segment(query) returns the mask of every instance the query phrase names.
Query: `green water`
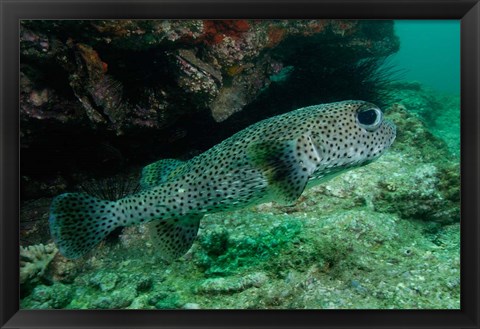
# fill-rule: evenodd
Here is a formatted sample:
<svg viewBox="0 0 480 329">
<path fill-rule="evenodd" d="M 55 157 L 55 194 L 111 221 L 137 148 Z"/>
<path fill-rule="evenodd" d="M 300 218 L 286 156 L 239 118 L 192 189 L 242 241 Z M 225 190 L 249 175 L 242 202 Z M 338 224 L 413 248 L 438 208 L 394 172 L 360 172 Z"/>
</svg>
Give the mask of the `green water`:
<svg viewBox="0 0 480 329">
<path fill-rule="evenodd" d="M 460 20 L 397 20 L 395 23 L 395 30 L 400 39 L 400 50 L 392 56 L 392 64 L 395 68 L 403 71 L 403 80 L 414 80 L 418 81 L 427 86 L 437 90 L 454 94 L 460 94 Z"/>
</svg>

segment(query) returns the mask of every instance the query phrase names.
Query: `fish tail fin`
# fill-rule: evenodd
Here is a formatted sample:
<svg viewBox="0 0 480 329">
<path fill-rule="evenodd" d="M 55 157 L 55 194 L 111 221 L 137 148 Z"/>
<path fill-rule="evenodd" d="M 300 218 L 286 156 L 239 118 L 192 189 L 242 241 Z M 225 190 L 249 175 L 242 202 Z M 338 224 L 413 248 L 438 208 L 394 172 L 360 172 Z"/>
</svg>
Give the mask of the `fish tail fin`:
<svg viewBox="0 0 480 329">
<path fill-rule="evenodd" d="M 122 224 L 122 215 L 116 202 L 103 200 L 97 198 L 83 193 L 66 193 L 55 197 L 51 204 L 49 222 L 51 235 L 58 247 L 61 254 L 70 259 L 75 259 L 84 255 L 102 241 L 111 232 Z"/>
<path fill-rule="evenodd" d="M 147 224 L 147 229 L 152 243 L 158 252 L 159 256 L 166 261 L 172 261 L 184 255 L 191 247 L 198 233 L 200 220 L 203 216 L 203 214 L 193 214 L 179 218 L 175 218 L 155 220 Z"/>
</svg>

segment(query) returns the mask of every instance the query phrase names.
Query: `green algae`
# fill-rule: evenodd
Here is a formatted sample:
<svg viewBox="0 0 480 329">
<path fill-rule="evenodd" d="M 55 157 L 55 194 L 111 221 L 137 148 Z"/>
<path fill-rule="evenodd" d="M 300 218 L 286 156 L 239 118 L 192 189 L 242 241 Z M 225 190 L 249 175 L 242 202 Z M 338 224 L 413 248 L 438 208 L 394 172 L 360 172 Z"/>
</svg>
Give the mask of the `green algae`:
<svg viewBox="0 0 480 329">
<path fill-rule="evenodd" d="M 298 221 L 288 221 L 271 226 L 272 220 L 271 216 L 264 214 L 255 214 L 254 220 L 266 225 L 262 225 L 263 227 L 247 228 L 240 236 L 230 235 L 227 230 L 223 229 L 219 232 L 214 230 L 200 237 L 199 243 L 202 248 L 196 255 L 196 264 L 204 271 L 206 276 L 222 276 L 234 273 L 245 267 L 250 267 L 254 265 L 267 260 L 276 252 L 291 242 L 301 229 L 301 223 Z M 248 214 L 245 214 L 246 218 L 254 217 Z M 219 250 L 219 244 L 223 247 Z"/>
</svg>

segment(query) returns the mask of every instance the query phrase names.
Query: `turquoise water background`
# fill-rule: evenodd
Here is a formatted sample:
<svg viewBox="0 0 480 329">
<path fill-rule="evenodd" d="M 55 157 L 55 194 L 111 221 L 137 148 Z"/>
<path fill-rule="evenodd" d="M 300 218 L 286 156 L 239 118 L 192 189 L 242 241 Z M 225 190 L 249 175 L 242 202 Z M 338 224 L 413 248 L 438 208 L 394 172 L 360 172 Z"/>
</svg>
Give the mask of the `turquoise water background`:
<svg viewBox="0 0 480 329">
<path fill-rule="evenodd" d="M 402 71 L 402 80 L 415 80 L 439 91 L 455 94 L 460 94 L 460 20 L 396 20 L 395 25 L 396 33 L 400 39 L 400 50 L 392 56 L 390 64 Z"/>
</svg>

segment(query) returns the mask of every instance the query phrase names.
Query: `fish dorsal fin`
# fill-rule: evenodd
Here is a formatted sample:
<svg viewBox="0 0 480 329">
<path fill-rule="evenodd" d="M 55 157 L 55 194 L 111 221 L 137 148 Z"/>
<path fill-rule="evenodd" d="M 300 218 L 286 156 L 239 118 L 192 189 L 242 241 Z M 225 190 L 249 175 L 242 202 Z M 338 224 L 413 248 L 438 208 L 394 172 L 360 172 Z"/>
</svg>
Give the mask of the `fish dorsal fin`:
<svg viewBox="0 0 480 329">
<path fill-rule="evenodd" d="M 264 174 L 267 178 L 270 190 L 273 195 L 273 200 L 281 204 L 290 205 L 294 203 L 299 197 L 305 188 L 310 176 L 315 170 L 320 162 L 321 157 L 320 153 L 314 144 L 309 134 L 304 134 L 294 140 L 272 141 L 266 141 L 253 144 L 247 152 L 253 162 Z"/>
<path fill-rule="evenodd" d="M 150 238 L 152 243 L 157 250 L 161 258 L 168 261 L 172 261 L 184 255 L 191 247 L 197 235 L 200 220 L 204 215 L 191 215 L 187 217 L 157 220 L 147 223 Z"/>
<path fill-rule="evenodd" d="M 148 165 L 142 169 L 142 175 L 140 181 L 140 185 L 142 189 L 148 189 L 150 188 L 166 182 L 174 177 L 179 173 L 180 169 L 186 162 L 174 159 L 163 159 Z"/>
</svg>

